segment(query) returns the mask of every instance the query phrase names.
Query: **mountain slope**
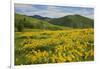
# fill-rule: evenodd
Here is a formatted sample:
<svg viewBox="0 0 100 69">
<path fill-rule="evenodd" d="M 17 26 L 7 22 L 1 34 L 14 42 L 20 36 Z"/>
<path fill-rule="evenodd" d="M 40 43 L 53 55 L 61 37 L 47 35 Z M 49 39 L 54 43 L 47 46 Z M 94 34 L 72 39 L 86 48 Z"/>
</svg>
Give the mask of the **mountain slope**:
<svg viewBox="0 0 100 69">
<path fill-rule="evenodd" d="M 66 29 L 66 27 L 54 25 L 46 21 L 37 19 L 35 18 L 24 15 L 19 14 L 15 14 L 15 31 L 23 31 L 23 29 L 42 29 L 49 30 L 47 29 L 51 30 L 64 29 Z"/>
<path fill-rule="evenodd" d="M 67 27 L 76 28 L 93 28 L 94 26 L 94 21 L 93 20 L 83 16 L 79 15 L 67 15 L 69 16 L 60 17 L 62 18 L 51 19 L 49 22 L 53 24 Z"/>
</svg>

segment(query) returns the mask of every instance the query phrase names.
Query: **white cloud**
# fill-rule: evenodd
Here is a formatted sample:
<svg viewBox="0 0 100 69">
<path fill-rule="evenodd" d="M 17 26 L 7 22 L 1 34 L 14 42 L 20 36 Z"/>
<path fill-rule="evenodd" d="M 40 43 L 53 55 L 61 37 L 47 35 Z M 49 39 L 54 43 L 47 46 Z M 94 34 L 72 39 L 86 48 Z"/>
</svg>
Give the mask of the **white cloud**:
<svg viewBox="0 0 100 69">
<path fill-rule="evenodd" d="M 24 15 L 30 15 L 31 16 L 31 15 L 40 15 L 45 17 L 58 18 L 58 17 L 62 17 L 67 15 L 79 14 L 93 19 L 94 15 L 93 11 L 90 10 L 89 12 L 87 9 L 84 8 L 84 9 L 80 8 L 78 10 L 74 8 L 67 7 L 65 8 L 65 7 L 64 8 L 63 7 L 58 7 L 58 6 L 45 6 L 45 9 L 41 9 L 41 8 L 36 7 L 36 5 L 32 5 L 30 4 L 30 5 L 29 4 L 15 4 L 15 9 L 18 9 L 18 11 L 16 11 L 17 13 L 24 14 Z M 39 5 L 38 5 L 39 6 Z M 74 9 L 74 10 L 73 9 Z M 19 11 L 20 10 L 20 11 Z"/>
</svg>

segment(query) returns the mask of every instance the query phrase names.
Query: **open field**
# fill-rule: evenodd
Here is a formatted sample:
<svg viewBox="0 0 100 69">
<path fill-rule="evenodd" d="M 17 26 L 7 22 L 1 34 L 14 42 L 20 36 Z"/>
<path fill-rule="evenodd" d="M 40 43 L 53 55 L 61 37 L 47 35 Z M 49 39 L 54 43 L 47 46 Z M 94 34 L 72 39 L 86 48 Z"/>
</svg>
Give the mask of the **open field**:
<svg viewBox="0 0 100 69">
<path fill-rule="evenodd" d="M 52 31 L 46 30 L 42 31 L 30 32 L 15 32 L 15 65 L 23 65 L 36 64 L 57 63 L 72 62 L 89 61 L 93 61 L 94 59 L 94 30 L 92 29 L 72 29 L 70 30 L 60 30 Z"/>
</svg>

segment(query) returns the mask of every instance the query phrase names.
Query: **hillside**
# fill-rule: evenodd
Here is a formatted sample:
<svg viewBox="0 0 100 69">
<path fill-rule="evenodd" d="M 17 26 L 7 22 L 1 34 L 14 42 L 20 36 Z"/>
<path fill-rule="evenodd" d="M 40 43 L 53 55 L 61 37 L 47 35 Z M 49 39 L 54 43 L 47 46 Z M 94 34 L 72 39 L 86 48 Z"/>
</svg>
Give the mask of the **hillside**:
<svg viewBox="0 0 100 69">
<path fill-rule="evenodd" d="M 49 30 L 47 29 L 52 30 L 63 29 L 67 28 L 66 27 L 54 25 L 46 21 L 37 19 L 37 18 L 30 17 L 25 15 L 17 14 L 15 14 L 15 31 L 23 31 L 25 29 L 42 29 Z"/>
<path fill-rule="evenodd" d="M 83 16 L 79 15 L 70 15 L 66 16 L 59 18 L 49 20 L 49 22 L 53 24 L 67 27 L 76 28 L 93 28 L 94 26 L 94 21 L 93 20 Z"/>
<path fill-rule="evenodd" d="M 93 28 L 94 26 L 94 21 L 93 20 L 83 16 L 79 15 L 70 15 L 59 18 L 55 18 L 53 19 L 45 17 L 39 16 L 37 15 L 32 17 L 24 15 L 19 14 L 15 14 L 15 31 L 25 31 L 25 29 L 29 29 L 33 30 L 34 29 L 49 30 L 61 30 L 71 28 Z"/>
</svg>

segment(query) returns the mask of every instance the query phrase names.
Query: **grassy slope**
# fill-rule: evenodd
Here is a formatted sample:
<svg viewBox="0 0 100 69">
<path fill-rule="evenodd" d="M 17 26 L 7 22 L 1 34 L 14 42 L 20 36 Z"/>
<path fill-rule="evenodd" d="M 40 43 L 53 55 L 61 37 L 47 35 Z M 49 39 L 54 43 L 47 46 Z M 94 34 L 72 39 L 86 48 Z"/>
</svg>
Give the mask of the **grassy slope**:
<svg viewBox="0 0 100 69">
<path fill-rule="evenodd" d="M 93 28 L 94 26 L 94 21 L 93 20 L 83 16 L 79 15 L 67 15 L 69 16 L 65 16 L 60 18 L 50 20 L 49 22 L 56 25 L 64 26 L 74 28 Z"/>
<path fill-rule="evenodd" d="M 55 30 L 60 29 L 58 30 L 64 29 L 68 29 L 66 27 L 55 25 L 52 24 L 47 22 L 48 21 L 45 21 L 34 18 L 23 15 L 17 14 L 15 14 L 15 27 L 17 27 L 17 24 L 20 23 L 20 20 L 22 24 L 23 23 L 24 25 L 24 29 L 28 29 L 26 28 L 31 29 L 42 29 L 49 30 L 47 29 L 51 30 Z"/>
</svg>

